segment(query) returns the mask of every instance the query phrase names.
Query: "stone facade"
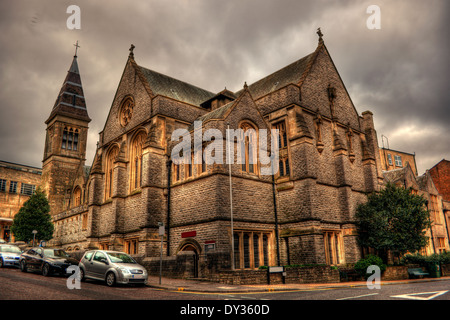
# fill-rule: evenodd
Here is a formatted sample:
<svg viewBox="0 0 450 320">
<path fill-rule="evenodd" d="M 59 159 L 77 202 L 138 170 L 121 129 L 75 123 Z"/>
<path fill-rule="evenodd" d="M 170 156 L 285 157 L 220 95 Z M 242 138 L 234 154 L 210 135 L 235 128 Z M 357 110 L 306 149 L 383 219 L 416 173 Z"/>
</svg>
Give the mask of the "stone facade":
<svg viewBox="0 0 450 320">
<path fill-rule="evenodd" d="M 4 161 L 0 161 L 0 238 L 9 241 L 14 241 L 14 235 L 10 233 L 10 228 L 12 224 L 14 217 L 22 206 L 29 198 L 36 188 L 40 185 L 42 170 L 38 168 Z"/>
<path fill-rule="evenodd" d="M 84 149 L 75 157 L 79 164 L 78 170 L 71 159 L 53 152 L 53 162 L 60 158 L 72 176 L 72 187 L 67 189 L 66 176 L 56 174 L 47 179 L 52 191 L 61 181 L 69 195 L 54 193 L 53 213 L 55 225 L 54 243 L 68 249 L 104 248 L 124 251 L 149 261 L 160 253 L 159 222 L 165 223 L 164 254 L 167 259 L 183 254 L 194 257 L 194 276 L 203 276 L 214 270 L 229 270 L 234 263 L 235 268 L 254 270 L 263 265 L 292 264 L 321 264 L 336 265 L 355 262 L 362 256 L 356 241 L 355 211 L 358 204 L 365 201 L 366 193 L 379 190 L 383 183 L 380 157 L 372 113 L 368 111 L 358 114 L 321 37 L 315 51 L 290 65 L 234 93 L 226 90 L 216 94 L 139 66 L 135 60 L 132 47 L 102 132 L 89 175 L 84 175 Z M 188 129 L 193 141 L 195 120 L 202 121 L 202 131 L 214 129 L 226 138 L 228 128 L 253 128 L 258 135 L 262 129 L 280 128 L 280 171 L 274 176 L 261 174 L 264 164 L 239 164 L 231 164 L 231 198 L 229 166 L 221 163 L 189 164 L 174 164 L 171 153 L 177 142 L 171 139 L 175 129 Z M 203 141 L 204 159 L 221 156 L 225 163 L 226 152 L 209 153 L 213 142 Z M 70 121 L 83 131 L 87 129 L 88 120 L 75 117 Z M 73 197 L 77 187 L 83 192 L 82 202 L 62 202 Z M 233 206 L 233 232 L 231 228 L 231 202 Z M 44 160 L 45 172 L 56 172 L 46 168 L 49 161 Z M 225 148 L 224 140 L 218 139 L 218 143 Z"/>
</svg>

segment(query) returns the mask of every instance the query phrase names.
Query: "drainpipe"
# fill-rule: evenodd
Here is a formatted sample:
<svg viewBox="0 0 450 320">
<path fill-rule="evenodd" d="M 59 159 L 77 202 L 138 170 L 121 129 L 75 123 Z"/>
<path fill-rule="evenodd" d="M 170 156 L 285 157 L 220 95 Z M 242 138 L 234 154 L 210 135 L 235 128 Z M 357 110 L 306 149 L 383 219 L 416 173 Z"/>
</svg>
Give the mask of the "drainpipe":
<svg viewBox="0 0 450 320">
<path fill-rule="evenodd" d="M 275 235 L 276 239 L 277 255 L 277 265 L 280 266 L 280 258 L 279 241 L 278 224 L 277 205 L 275 179 L 274 174 L 272 174 L 272 181 L 273 201 L 274 207 L 275 227 Z"/>
<path fill-rule="evenodd" d="M 166 162 L 167 168 L 167 215 L 166 219 L 167 237 L 167 253 L 166 251 L 167 256 L 170 256 L 170 223 L 171 209 L 170 205 L 171 201 L 171 174 L 172 162 L 170 159 Z"/>
</svg>

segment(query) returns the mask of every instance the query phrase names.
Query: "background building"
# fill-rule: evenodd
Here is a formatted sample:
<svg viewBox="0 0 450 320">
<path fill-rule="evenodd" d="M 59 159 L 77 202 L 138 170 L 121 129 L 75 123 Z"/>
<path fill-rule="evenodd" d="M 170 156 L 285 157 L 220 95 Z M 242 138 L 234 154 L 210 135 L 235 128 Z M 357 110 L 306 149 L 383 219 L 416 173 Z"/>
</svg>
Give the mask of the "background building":
<svg viewBox="0 0 450 320">
<path fill-rule="evenodd" d="M 38 168 L 4 161 L 0 161 L 0 237 L 6 241 L 14 241 L 14 237 L 10 232 L 10 228 L 12 224 L 14 216 L 33 193 L 40 184 L 41 180 L 42 169 Z"/>
<path fill-rule="evenodd" d="M 382 169 L 384 171 L 388 171 L 401 168 L 406 167 L 408 162 L 414 174 L 417 176 L 418 174 L 415 157 L 415 153 L 412 154 L 383 147 L 379 149 Z"/>
</svg>

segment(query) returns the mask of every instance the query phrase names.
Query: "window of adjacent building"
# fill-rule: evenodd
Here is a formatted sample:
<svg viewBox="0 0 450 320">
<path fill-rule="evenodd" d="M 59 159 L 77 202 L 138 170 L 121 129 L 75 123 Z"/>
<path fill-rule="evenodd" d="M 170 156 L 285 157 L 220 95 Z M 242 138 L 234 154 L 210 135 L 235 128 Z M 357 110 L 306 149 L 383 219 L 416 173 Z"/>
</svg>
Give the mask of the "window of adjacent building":
<svg viewBox="0 0 450 320">
<path fill-rule="evenodd" d="M 395 166 L 400 167 L 402 167 L 402 161 L 401 156 L 397 155 L 394 155 L 395 165 Z"/>
<path fill-rule="evenodd" d="M 31 196 L 35 191 L 36 186 L 34 185 L 23 183 L 21 185 L 21 194 L 22 194 L 26 195 Z"/>
<path fill-rule="evenodd" d="M 434 195 L 430 194 L 429 208 L 431 216 L 435 224 L 442 224 L 441 217 L 440 213 L 439 212 L 438 199 L 436 195 Z"/>
<path fill-rule="evenodd" d="M 256 130 L 251 124 L 247 123 L 243 123 L 240 128 L 244 131 L 244 143 L 245 155 L 243 155 L 241 170 L 245 172 L 252 173 L 257 173 L 257 148 L 256 150 L 257 142 L 257 135 Z"/>
<path fill-rule="evenodd" d="M 388 162 L 388 163 L 391 167 L 393 164 L 392 155 L 391 154 L 387 154 Z"/>
<path fill-rule="evenodd" d="M 17 193 L 17 188 L 18 182 L 16 181 L 10 181 L 9 193 Z"/>
<path fill-rule="evenodd" d="M 6 190 L 6 182 L 8 182 L 4 179 L 0 179 L 0 192 L 5 192 Z"/>
<path fill-rule="evenodd" d="M 272 127 L 275 129 L 279 130 L 278 138 L 279 154 L 279 170 L 278 172 L 280 177 L 287 176 L 291 175 L 290 174 L 290 167 L 288 153 L 288 149 L 287 136 L 285 120 L 281 122 L 277 123 Z"/>
<path fill-rule="evenodd" d="M 119 152 L 119 148 L 115 145 L 108 153 L 106 159 L 106 163 L 105 174 L 106 178 L 105 189 L 105 199 L 108 199 L 112 197 L 113 186 L 114 176 L 114 162 Z"/>
<path fill-rule="evenodd" d="M 234 247 L 235 269 L 254 269 L 264 265 L 267 266 L 271 263 L 269 255 L 269 246 L 271 235 L 272 234 L 258 231 L 238 231 L 234 233 Z"/>
<path fill-rule="evenodd" d="M 446 252 L 445 245 L 445 238 L 443 237 L 438 237 L 437 240 L 438 240 L 437 242 L 438 248 L 437 248 L 439 252 L 439 253 L 443 253 Z"/>
<path fill-rule="evenodd" d="M 138 252 L 138 239 L 136 238 L 134 239 L 128 239 L 124 241 L 124 245 L 125 253 L 130 254 L 137 254 Z"/>
<path fill-rule="evenodd" d="M 132 190 L 140 188 L 142 183 L 142 158 L 143 146 L 146 138 L 146 134 L 144 132 L 140 132 L 132 141 L 131 146 L 131 160 L 130 158 L 131 166 L 131 178 L 130 185 Z"/>
<path fill-rule="evenodd" d="M 99 250 L 108 250 L 108 242 L 101 242 L 103 243 L 99 243 Z"/>
<path fill-rule="evenodd" d="M 325 231 L 324 234 L 324 243 L 326 263 L 329 265 L 335 265 L 344 263 L 343 254 L 343 245 L 340 231 Z"/>
</svg>

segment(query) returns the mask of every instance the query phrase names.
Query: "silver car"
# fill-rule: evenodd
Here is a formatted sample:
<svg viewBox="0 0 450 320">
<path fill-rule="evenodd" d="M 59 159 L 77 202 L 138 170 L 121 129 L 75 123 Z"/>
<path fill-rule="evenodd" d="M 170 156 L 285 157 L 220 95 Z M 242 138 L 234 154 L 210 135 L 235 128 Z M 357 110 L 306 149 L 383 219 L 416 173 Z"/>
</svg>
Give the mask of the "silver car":
<svg viewBox="0 0 450 320">
<path fill-rule="evenodd" d="M 19 262 L 20 256 L 22 252 L 19 247 L 9 244 L 2 244 L 4 243 L 0 244 L 0 268 L 6 266 L 12 266 L 19 267 Z"/>
<path fill-rule="evenodd" d="M 146 285 L 148 278 L 147 270 L 126 253 L 115 251 L 96 250 L 86 251 L 79 263 L 80 272 L 79 276 L 82 281 L 85 279 L 93 279 L 105 281 L 108 286 L 113 286 L 117 283 L 122 284 L 132 284 L 130 283 Z"/>
</svg>

